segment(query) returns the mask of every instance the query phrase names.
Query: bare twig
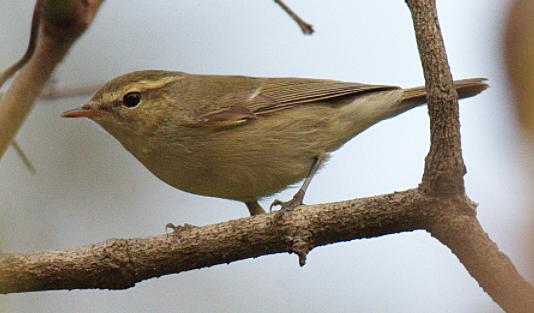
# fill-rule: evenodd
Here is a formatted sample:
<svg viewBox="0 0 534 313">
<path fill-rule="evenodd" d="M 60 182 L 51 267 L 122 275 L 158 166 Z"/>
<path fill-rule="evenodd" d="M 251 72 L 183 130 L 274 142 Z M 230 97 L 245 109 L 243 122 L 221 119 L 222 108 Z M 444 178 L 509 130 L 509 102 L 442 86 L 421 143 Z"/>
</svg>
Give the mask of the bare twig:
<svg viewBox="0 0 534 313">
<path fill-rule="evenodd" d="M 57 64 L 59 63 L 73 44 L 92 22 L 103 0 L 38 0 L 43 1 L 39 22 L 39 30 L 35 51 L 25 66 L 21 69 L 8 89 L 0 100 L 0 156 L 4 154 L 5 150 L 26 118 Z"/>
<path fill-rule="evenodd" d="M 281 6 L 284 11 L 298 24 L 304 34 L 310 35 L 314 32 L 313 27 L 313 25 L 305 22 L 297 15 L 284 3 L 280 0 L 274 0 L 277 4 Z"/>
<path fill-rule="evenodd" d="M 35 168 L 34 167 L 30 161 L 26 156 L 21 148 L 15 140 L 13 140 L 11 144 L 27 168 L 30 172 L 31 174 L 35 174 L 36 172 Z"/>
<path fill-rule="evenodd" d="M 52 99 L 56 99 L 64 97 L 70 97 L 83 95 L 92 94 L 98 90 L 103 84 L 95 84 L 83 86 L 73 87 L 65 87 L 57 88 L 53 86 L 47 85 L 44 89 L 40 95 L 39 99 L 45 99 L 49 100 Z"/>
<path fill-rule="evenodd" d="M 13 75 L 29 61 L 33 55 L 36 46 L 40 24 L 41 12 L 43 0 L 37 0 L 34 9 L 31 26 L 29 42 L 27 49 L 22 57 L 14 64 L 0 74 L 0 87 Z"/>
</svg>

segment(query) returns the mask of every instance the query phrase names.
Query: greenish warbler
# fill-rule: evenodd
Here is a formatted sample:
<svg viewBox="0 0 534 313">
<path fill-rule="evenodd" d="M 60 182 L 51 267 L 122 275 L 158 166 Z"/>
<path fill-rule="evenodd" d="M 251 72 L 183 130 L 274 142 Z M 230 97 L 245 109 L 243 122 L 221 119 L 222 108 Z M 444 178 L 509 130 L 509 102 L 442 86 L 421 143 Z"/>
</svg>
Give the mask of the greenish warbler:
<svg viewBox="0 0 534 313">
<path fill-rule="evenodd" d="M 398 115 L 426 102 L 425 87 L 402 89 L 395 86 L 371 85 L 331 80 L 295 78 L 262 78 L 239 76 L 199 75 L 159 70 L 145 70 L 122 75 L 105 84 L 88 102 L 80 107 L 61 113 L 61 117 L 86 117 L 97 123 L 113 136 L 156 176 L 173 187 L 195 194 L 244 201 L 252 215 L 264 212 L 256 200 L 278 192 L 290 185 L 305 179 L 302 187 L 289 202 L 276 201 L 272 203 L 286 209 L 302 204 L 305 191 L 314 174 L 327 158 L 329 153 L 339 148 L 352 138 L 378 122 Z M 454 81 L 460 99 L 479 94 L 488 87 L 483 77 Z"/>
</svg>

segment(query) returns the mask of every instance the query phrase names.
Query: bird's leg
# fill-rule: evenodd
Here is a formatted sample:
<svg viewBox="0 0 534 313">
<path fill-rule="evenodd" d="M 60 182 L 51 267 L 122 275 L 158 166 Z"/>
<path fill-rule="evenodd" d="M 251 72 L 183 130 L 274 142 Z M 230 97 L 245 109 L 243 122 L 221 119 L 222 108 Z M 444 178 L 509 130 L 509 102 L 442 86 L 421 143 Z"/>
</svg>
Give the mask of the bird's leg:
<svg viewBox="0 0 534 313">
<path fill-rule="evenodd" d="M 249 211 L 251 216 L 262 214 L 263 214 L 265 213 L 264 209 L 260 206 L 258 202 L 254 200 L 255 201 L 249 201 L 245 202 L 246 205 Z"/>
<path fill-rule="evenodd" d="M 293 197 L 292 199 L 286 202 L 283 202 L 279 200 L 274 200 L 270 207 L 270 211 L 272 211 L 273 206 L 281 205 L 279 212 L 290 210 L 302 204 L 305 193 L 312 179 L 316 173 L 323 161 L 323 159 L 319 157 L 316 157 L 314 162 L 310 170 L 301 187 Z"/>
</svg>

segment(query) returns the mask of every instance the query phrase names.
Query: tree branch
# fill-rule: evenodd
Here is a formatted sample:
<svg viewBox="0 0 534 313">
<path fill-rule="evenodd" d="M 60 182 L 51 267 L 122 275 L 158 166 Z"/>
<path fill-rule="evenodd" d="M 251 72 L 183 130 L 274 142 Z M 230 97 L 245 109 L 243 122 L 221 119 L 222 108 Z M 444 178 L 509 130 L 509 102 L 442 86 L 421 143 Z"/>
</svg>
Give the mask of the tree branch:
<svg viewBox="0 0 534 313">
<path fill-rule="evenodd" d="M 274 253 L 293 252 L 298 255 L 300 264 L 304 264 L 307 255 L 314 247 L 350 240 L 423 229 L 449 247 L 485 291 L 507 312 L 534 312 L 534 288 L 521 277 L 511 262 L 486 235 L 476 218 L 475 205 L 466 197 L 463 179 L 465 168 L 461 151 L 457 94 L 453 87 L 434 2 L 430 0 L 405 0 L 412 14 L 417 42 L 426 81 L 431 125 L 431 147 L 425 163 L 425 171 L 419 188 L 368 198 L 320 205 L 304 206 L 286 213 L 274 226 L 271 213 L 202 227 L 185 228 L 174 234 L 135 239 L 112 239 L 103 243 L 67 250 L 0 255 L 0 293 L 46 290 L 99 288 L 118 289 L 128 288 L 145 279 Z M 89 2 L 90 10 L 83 1 L 70 0 L 64 7 L 59 5 L 60 0 L 49 0 L 45 6 L 48 13 L 43 15 L 36 53 L 21 71 L 0 103 L 0 125 L 15 119 L 19 124 L 0 134 L 0 140 L 9 142 L 29 111 L 55 66 L 91 21 L 101 1 Z M 15 100 L 20 113 L 6 104 Z"/>
<path fill-rule="evenodd" d="M 307 35 L 311 35 L 314 32 L 312 24 L 307 23 L 303 20 L 286 5 L 283 1 L 279 0 L 274 0 L 274 2 L 278 4 L 298 25 L 301 29 L 303 33 Z"/>
<path fill-rule="evenodd" d="M 177 233 L 136 239 L 111 239 L 101 243 L 65 250 L 0 255 L 0 293 L 69 289 L 126 289 L 145 279 L 271 254 L 287 252 L 297 253 L 302 261 L 313 248 L 338 242 L 375 237 L 407 231 L 426 230 L 452 250 L 485 290 L 508 312 L 529 312 L 534 306 L 534 289 L 519 274 L 511 262 L 486 235 L 475 217 L 475 205 L 466 198 L 451 198 L 446 201 L 441 198 L 431 198 L 418 188 L 385 195 L 334 203 L 306 206 L 287 213 L 273 226 L 272 221 L 274 214 L 267 214 L 200 227 L 185 228 Z M 512 309 L 519 307 L 526 310 Z"/>
<path fill-rule="evenodd" d="M 1 127 L 0 138 L 0 157 L 1 157 L 23 123 L 56 66 L 61 61 L 77 38 L 87 29 L 93 20 L 103 0 L 43 0 L 42 7 L 39 6 L 41 2 L 36 3 L 36 15 L 39 9 L 41 10 L 39 23 L 39 31 L 35 53 L 31 54 L 32 47 L 31 40 L 28 50 L 31 57 L 15 78 L 10 87 L 0 99 L 0 123 Z M 31 30 L 36 31 L 33 25 Z M 24 56 L 21 60 L 25 60 Z"/>
<path fill-rule="evenodd" d="M 41 93 L 39 98 L 42 99 L 52 100 L 64 97 L 68 97 L 79 96 L 89 94 L 94 94 L 98 89 L 104 85 L 104 83 L 100 83 L 98 84 L 90 84 L 81 86 L 71 87 L 66 87 L 56 88 L 55 86 L 51 85 L 46 86 Z"/>
<path fill-rule="evenodd" d="M 453 86 L 452 77 L 446 54 L 434 0 L 405 0 L 411 12 L 417 43 L 425 78 L 431 131 L 430 135 L 431 145 L 430 150 L 425 160 L 425 169 L 422 181 L 422 186 L 425 191 L 433 194 L 445 196 L 456 194 L 463 194 L 465 190 L 463 177 L 466 172 L 461 149 L 459 115 L 458 95 Z"/>
<path fill-rule="evenodd" d="M 417 189 L 402 192 L 362 199 L 326 204 L 306 206 L 287 213 L 273 226 L 274 213 L 261 215 L 200 227 L 185 228 L 174 234 L 135 239 L 111 239 L 101 243 L 67 250 L 0 255 L 0 293 L 46 290 L 99 288 L 104 289 L 125 289 L 144 279 L 201 268 L 274 253 L 293 252 L 297 253 L 302 264 L 308 252 L 316 247 L 343 241 L 373 237 L 420 229 L 440 229 L 435 222 L 459 220 L 452 216 L 445 218 L 449 211 L 438 202 L 432 202 Z M 452 210 L 453 213 L 473 212 L 472 206 L 467 210 Z"/>
<path fill-rule="evenodd" d="M 4 83 L 30 60 L 34 53 L 37 42 L 37 38 L 39 30 L 41 14 L 43 0 L 37 0 L 34 9 L 31 26 L 30 35 L 28 46 L 23 56 L 14 64 L 0 74 L 0 88 Z"/>
<path fill-rule="evenodd" d="M 466 195 L 463 177 L 466 172 L 461 149 L 458 96 L 453 83 L 437 15 L 435 0 L 405 0 L 412 14 L 416 38 L 426 83 L 431 133 L 431 143 L 430 150 L 425 160 L 425 168 L 420 188 L 427 196 L 441 199 L 436 201 L 452 211 L 468 209 L 469 201 Z M 534 288 L 520 276 L 508 257 L 499 251 L 495 244 L 484 231 L 476 218 L 468 212 L 452 214 L 453 220 L 448 217 L 441 219 L 430 232 L 434 236 L 451 249 L 471 275 L 492 298 L 499 305 L 507 312 L 534 312 Z M 445 205 L 450 201 L 457 202 L 459 205 Z"/>
<path fill-rule="evenodd" d="M 431 235 L 450 248 L 470 274 L 493 300 L 507 312 L 534 312 L 534 288 L 519 273 L 509 258 L 503 253 L 499 251 L 497 246 L 484 231 L 476 217 L 461 214 L 455 215 L 441 215 L 439 222 L 434 223 L 434 228 L 430 230 Z M 457 209 L 463 209 L 460 205 Z"/>
</svg>

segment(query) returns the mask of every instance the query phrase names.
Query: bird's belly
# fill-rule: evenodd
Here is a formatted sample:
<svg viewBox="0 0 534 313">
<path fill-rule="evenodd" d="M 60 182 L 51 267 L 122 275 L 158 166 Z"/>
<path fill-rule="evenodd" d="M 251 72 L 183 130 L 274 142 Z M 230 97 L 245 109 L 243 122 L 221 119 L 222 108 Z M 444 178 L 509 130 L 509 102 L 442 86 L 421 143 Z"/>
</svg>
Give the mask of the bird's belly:
<svg viewBox="0 0 534 313">
<path fill-rule="evenodd" d="M 328 152 L 336 149 L 352 136 L 346 132 L 330 130 L 333 124 L 321 118 L 322 110 L 311 116 L 303 116 L 298 109 L 272 113 L 266 118 L 258 118 L 240 126 L 224 128 L 183 128 L 183 134 L 178 138 L 168 138 L 167 145 L 151 151 L 145 159 L 138 158 L 151 172 L 170 185 L 184 191 L 201 195 L 244 201 L 249 201 L 271 195 L 305 178 L 317 157 L 325 158 Z M 277 118 L 279 114 L 284 114 L 285 118 Z"/>
<path fill-rule="evenodd" d="M 290 157 L 278 154 L 274 151 L 262 155 L 238 152 L 234 155 L 229 150 L 225 153 L 214 156 L 197 154 L 192 161 L 179 158 L 170 158 L 163 156 L 159 158 L 151 158 L 149 162 L 140 161 L 154 174 L 168 184 L 183 191 L 201 195 L 244 201 L 250 201 L 271 195 L 284 189 L 289 185 L 297 183 L 307 175 L 314 161 L 314 157 L 296 156 Z"/>
</svg>

